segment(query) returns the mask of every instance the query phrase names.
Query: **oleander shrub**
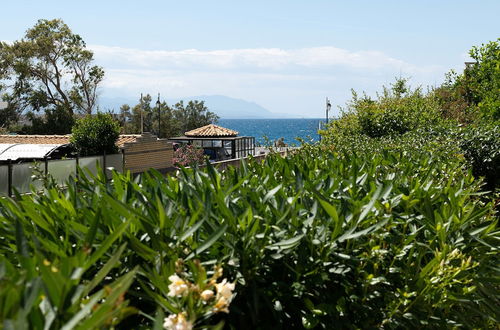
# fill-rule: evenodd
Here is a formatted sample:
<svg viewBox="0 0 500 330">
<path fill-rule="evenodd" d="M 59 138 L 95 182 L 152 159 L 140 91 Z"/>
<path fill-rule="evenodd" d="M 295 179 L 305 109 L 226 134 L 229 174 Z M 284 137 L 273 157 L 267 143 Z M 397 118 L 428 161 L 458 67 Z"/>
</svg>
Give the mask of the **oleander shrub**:
<svg viewBox="0 0 500 330">
<path fill-rule="evenodd" d="M 441 116 L 440 105 L 437 98 L 432 93 L 424 93 L 421 87 L 413 89 L 408 86 L 408 79 L 399 78 L 389 87 L 383 87 L 382 93 L 378 94 L 376 98 L 372 98 L 364 94 L 360 97 L 354 90 L 352 98 L 348 103 L 340 118 L 331 122 L 328 129 L 321 134 L 328 139 L 334 139 L 347 135 L 363 135 L 374 138 L 400 135 L 413 130 L 441 122 Z"/>
<path fill-rule="evenodd" d="M 492 190 L 496 188 L 500 188 L 500 126 L 493 124 L 484 124 L 480 125 L 474 125 L 464 130 L 460 137 L 460 146 L 468 163 L 472 169 L 473 173 L 476 177 L 484 177 L 488 188 Z"/>
<path fill-rule="evenodd" d="M 300 328 L 403 328 L 494 327 L 500 320 L 498 309 L 498 219 L 494 216 L 492 203 L 478 198 L 479 183 L 465 167 L 461 156 L 440 155 L 423 148 L 403 150 L 379 145 L 365 147 L 380 151 L 376 153 L 336 148 L 330 145 L 305 146 L 285 157 L 273 153 L 263 161 L 252 161 L 221 172 L 209 165 L 202 169 L 180 169 L 175 176 L 164 177 L 154 170 L 135 178 L 128 174 L 114 173 L 110 182 L 102 175 L 90 178 L 80 171 L 79 178 L 69 180 L 65 191 L 49 183 L 44 193 L 0 199 L 0 319 L 4 327 L 58 328 L 160 328 L 177 322 L 197 327 L 222 326 L 239 329 Z M 230 284 L 231 305 L 207 310 L 207 316 L 190 320 L 190 309 L 204 307 L 200 290 L 216 286 L 209 278 L 223 277 Z M 193 290 L 184 296 L 183 280 Z M 172 298 L 172 290 L 180 294 Z"/>
<path fill-rule="evenodd" d="M 173 164 L 176 166 L 196 166 L 204 164 L 206 157 L 202 148 L 195 146 L 191 144 L 184 144 L 179 147 L 174 151 Z"/>
</svg>

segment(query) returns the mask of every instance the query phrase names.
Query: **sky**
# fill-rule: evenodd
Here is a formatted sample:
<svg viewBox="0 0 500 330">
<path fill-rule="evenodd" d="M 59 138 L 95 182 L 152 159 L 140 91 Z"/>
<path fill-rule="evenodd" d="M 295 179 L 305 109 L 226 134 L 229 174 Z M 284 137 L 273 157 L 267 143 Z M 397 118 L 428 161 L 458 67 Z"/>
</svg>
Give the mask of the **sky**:
<svg viewBox="0 0 500 330">
<path fill-rule="evenodd" d="M 315 0 L 191 1 L 125 1 L 109 1 L 1 0 L 0 5 L 0 40 L 11 41 L 21 39 L 26 31 L 40 19 L 61 18 L 75 33 L 79 34 L 94 53 L 95 63 L 103 67 L 106 75 L 100 91 L 101 97 L 139 98 L 140 93 L 161 94 L 166 100 L 201 95 L 223 95 L 255 102 L 275 113 L 285 113 L 301 117 L 324 117 L 325 97 L 331 98 L 334 117 L 351 97 L 351 89 L 373 96 L 397 77 L 409 78 L 412 86 L 436 86 L 443 82 L 445 74 L 451 69 L 462 71 L 469 48 L 500 38 L 500 0 L 468 1 L 457 0 L 381 1 L 366 0 L 338 1 Z"/>
</svg>

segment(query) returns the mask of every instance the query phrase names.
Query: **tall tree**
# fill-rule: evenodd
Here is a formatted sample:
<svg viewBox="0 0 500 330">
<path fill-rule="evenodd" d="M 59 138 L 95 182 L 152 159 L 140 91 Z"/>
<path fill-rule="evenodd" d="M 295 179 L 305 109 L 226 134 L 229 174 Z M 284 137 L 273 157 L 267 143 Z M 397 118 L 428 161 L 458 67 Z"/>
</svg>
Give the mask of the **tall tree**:
<svg viewBox="0 0 500 330">
<path fill-rule="evenodd" d="M 475 61 L 466 63 L 466 67 L 462 74 L 458 74 L 453 70 L 447 74 L 447 79 L 445 83 L 436 89 L 435 93 L 442 106 L 444 115 L 452 118 L 456 118 L 463 122 L 472 122 L 480 118 L 490 121 L 500 121 L 500 37 L 495 41 L 491 41 L 480 46 L 475 46 L 469 51 L 469 55 Z"/>
<path fill-rule="evenodd" d="M 185 132 L 212 123 L 216 123 L 219 117 L 205 106 L 204 101 L 190 101 L 185 105 L 183 101 L 178 102 L 173 106 L 168 106 L 167 102 L 162 102 L 159 110 L 157 105 L 151 107 L 152 98 L 148 93 L 139 103 L 133 107 L 130 116 L 130 120 L 122 125 L 124 133 L 133 133 L 137 134 L 141 133 L 141 116 L 142 118 L 142 126 L 144 132 L 150 132 L 156 134 L 160 133 L 160 138 L 166 138 L 181 135 Z M 123 113 L 124 109 L 129 109 L 128 104 L 121 107 Z M 158 124 L 162 126 L 158 130 Z M 160 114 L 160 120 L 157 119 Z"/>
<path fill-rule="evenodd" d="M 133 107 L 130 119 L 130 124 L 127 130 L 127 133 L 141 134 L 139 133 L 143 132 L 152 132 L 152 128 L 153 124 L 152 122 L 153 116 L 153 110 L 151 106 L 151 102 L 152 100 L 151 96 L 148 94 L 140 99 L 138 104 Z"/>
<path fill-rule="evenodd" d="M 127 104 L 123 104 L 120 108 L 120 112 L 118 118 L 123 132 L 126 133 L 127 127 L 128 126 L 132 116 L 130 106 Z"/>
<path fill-rule="evenodd" d="M 86 44 L 80 36 L 73 33 L 67 25 L 60 19 L 48 20 L 43 19 L 38 21 L 36 25 L 27 31 L 23 39 L 14 42 L 10 44 L 4 42 L 0 43 L 0 74 L 7 79 L 7 98 L 10 107 L 14 107 L 19 111 L 39 111 L 43 110 L 60 111 L 67 111 L 71 116 L 75 113 L 91 114 L 96 106 L 98 87 L 104 76 L 104 72 L 102 68 L 93 64 L 93 52 L 85 48 Z"/>
<path fill-rule="evenodd" d="M 183 100 L 174 105 L 173 109 L 175 118 L 180 124 L 180 134 L 190 130 L 207 125 L 211 123 L 216 123 L 219 118 L 216 114 L 210 111 L 205 105 L 203 101 L 193 100 L 195 101 L 189 101 L 185 106 Z"/>
<path fill-rule="evenodd" d="M 487 119 L 500 120 L 500 37 L 495 41 L 491 41 L 487 44 L 483 44 L 479 47 L 475 46 L 470 50 L 469 54 L 476 62 L 465 69 L 463 79 L 470 89 L 472 101 L 477 105 L 480 111 Z"/>
</svg>

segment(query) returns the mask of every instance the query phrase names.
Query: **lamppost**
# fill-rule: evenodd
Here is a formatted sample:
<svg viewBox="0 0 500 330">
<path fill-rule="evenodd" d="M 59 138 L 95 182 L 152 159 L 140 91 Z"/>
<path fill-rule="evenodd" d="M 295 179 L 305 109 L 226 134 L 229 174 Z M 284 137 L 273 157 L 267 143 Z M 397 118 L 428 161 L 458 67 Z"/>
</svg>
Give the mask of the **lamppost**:
<svg viewBox="0 0 500 330">
<path fill-rule="evenodd" d="M 328 98 L 327 96 L 326 101 L 326 124 L 328 124 L 329 115 L 328 117 L 328 115 L 331 108 L 331 104 L 329 99 Z"/>
<path fill-rule="evenodd" d="M 140 123 L 140 130 L 141 136 L 144 132 L 144 127 L 143 110 L 143 95 L 141 92 L 140 105 L 140 118 L 141 122 Z"/>
<path fill-rule="evenodd" d="M 161 109 L 160 97 L 160 93 L 158 93 L 158 99 L 156 103 L 158 110 L 158 138 L 160 138 L 161 126 L 161 112 L 160 107 Z"/>
</svg>

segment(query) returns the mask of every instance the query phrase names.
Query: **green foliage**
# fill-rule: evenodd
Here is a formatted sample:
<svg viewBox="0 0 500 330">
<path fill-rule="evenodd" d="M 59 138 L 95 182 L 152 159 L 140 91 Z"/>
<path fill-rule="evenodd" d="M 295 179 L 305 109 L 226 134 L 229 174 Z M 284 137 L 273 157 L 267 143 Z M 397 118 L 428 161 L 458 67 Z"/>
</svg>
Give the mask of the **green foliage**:
<svg viewBox="0 0 500 330">
<path fill-rule="evenodd" d="M 479 46 L 475 46 L 469 51 L 469 55 L 475 61 L 466 63 L 466 67 L 462 74 L 458 74 L 452 71 L 447 75 L 447 80 L 443 85 L 436 89 L 435 94 L 439 100 L 443 111 L 443 115 L 449 118 L 456 119 L 464 123 L 469 123 L 481 119 L 488 121 L 496 121 L 500 120 L 500 39 Z"/>
<path fill-rule="evenodd" d="M 182 100 L 171 107 L 165 102 L 161 102 L 159 112 L 157 103 L 155 107 L 151 106 L 152 97 L 148 94 L 142 98 L 140 103 L 133 107 L 131 111 L 128 105 L 121 106 L 122 130 L 126 133 L 141 133 L 141 118 L 142 116 L 143 131 L 158 134 L 158 126 L 160 123 L 160 138 L 179 136 L 182 135 L 187 131 L 213 123 L 216 123 L 219 117 L 205 106 L 204 101 L 189 101 L 186 105 Z M 158 115 L 160 115 L 160 122 L 158 122 Z"/>
<path fill-rule="evenodd" d="M 12 107 L 8 106 L 8 107 L 1 109 L 0 110 L 0 128 L 4 128 L 11 127 L 18 121 L 19 117 L 19 113 Z"/>
<path fill-rule="evenodd" d="M 223 268 L 216 264 L 212 272 L 212 276 L 208 276 L 206 268 L 197 260 L 184 262 L 181 258 L 176 263 L 175 273 L 168 277 L 170 284 L 168 287 L 162 285 L 156 288 L 158 292 L 151 292 L 155 298 L 160 301 L 164 301 L 168 311 L 171 315 L 165 319 L 164 327 L 168 330 L 185 329 L 205 323 L 209 318 L 218 313 L 229 313 L 229 307 L 234 295 L 233 292 L 236 284 L 228 282 L 226 278 L 218 281 L 223 274 Z M 224 322 L 220 322 L 217 327 L 222 328 Z"/>
<path fill-rule="evenodd" d="M 44 115 L 38 115 L 32 112 L 27 113 L 27 117 L 31 122 L 31 126 L 24 126 L 21 131 L 23 134 L 60 134 L 62 135 L 71 133 L 71 130 L 75 122 L 74 116 L 66 109 L 62 107 L 57 106 L 53 109 L 46 109 Z"/>
<path fill-rule="evenodd" d="M 38 121 L 34 126 L 43 124 L 42 129 L 33 128 L 38 132 L 42 133 L 50 128 L 51 120 L 58 119 L 57 125 L 70 124 L 63 120 L 77 111 L 86 114 L 91 114 L 96 105 L 97 97 L 97 89 L 104 76 L 104 72 L 101 67 L 92 65 L 93 53 L 86 48 L 86 44 L 80 36 L 73 33 L 61 19 L 48 20 L 42 19 L 37 22 L 35 26 L 26 31 L 24 38 L 9 44 L 4 42 L 0 42 L 0 77 L 8 81 L 4 90 L 8 93 L 4 96 L 9 102 L 10 111 L 19 113 L 26 111 L 35 113 L 46 111 L 47 118 L 34 118 Z M 62 111 L 66 111 L 68 115 L 58 115 Z M 37 116 L 32 114 L 33 118 Z"/>
<path fill-rule="evenodd" d="M 195 101 L 190 101 L 186 104 L 182 101 L 178 102 L 173 106 L 173 110 L 174 116 L 178 123 L 180 124 L 178 134 L 182 134 L 187 131 L 207 125 L 211 123 L 216 123 L 219 118 L 215 113 L 209 111 L 207 107 L 205 106 L 204 101 L 200 101 L 194 100 Z"/>
<path fill-rule="evenodd" d="M 470 88 L 474 102 L 477 106 L 479 110 L 487 119 L 500 120 L 500 38 L 495 41 L 492 41 L 479 47 L 473 47 L 468 54 L 477 62 L 465 69 L 463 78 L 466 85 Z"/>
<path fill-rule="evenodd" d="M 96 115 L 88 115 L 83 118 L 79 119 L 73 127 L 72 131 L 71 142 L 74 145 L 75 149 L 79 151 L 82 156 L 99 155 L 105 153 L 109 154 L 116 153 L 118 150 L 115 143 L 119 136 L 119 124 L 114 120 L 110 114 L 97 113 Z"/>
<path fill-rule="evenodd" d="M 0 54 L 3 66 L 9 67 L 9 78 L 14 80 L 12 97 L 18 102 L 21 109 L 29 108 L 37 110 L 41 107 L 62 105 L 68 110 L 78 109 L 86 113 L 90 113 L 95 105 L 97 85 L 103 80 L 103 72 L 101 68 L 91 65 L 93 57 L 92 52 L 86 49 L 85 43 L 79 35 L 73 34 L 67 25 L 61 20 L 55 19 L 53 20 L 39 20 L 35 26 L 27 31 L 24 38 L 9 45 L 4 43 Z M 64 86 L 65 79 L 69 79 L 71 83 L 68 89 Z"/>
<path fill-rule="evenodd" d="M 484 177 L 489 189 L 493 190 L 500 187 L 500 129 L 499 125 L 489 125 L 471 126 L 464 130 L 460 137 L 459 143 L 464 155 L 472 169 L 473 173 L 476 177 Z"/>
<path fill-rule="evenodd" d="M 446 81 L 440 86 L 432 90 L 432 94 L 436 99 L 439 104 L 441 116 L 445 119 L 455 121 L 464 124 L 468 124 L 477 121 L 480 116 L 476 110 L 472 105 L 470 101 L 470 92 L 466 87 L 461 84 L 456 84 L 455 82 L 457 75 L 452 71 L 446 75 Z"/>
<path fill-rule="evenodd" d="M 222 313 L 204 323 L 210 325 L 224 321 L 230 327 L 241 329 L 270 328 L 382 328 L 437 328 L 460 327 L 486 328 L 500 322 L 497 306 L 499 296 L 497 281 L 499 233 L 491 204 L 476 197 L 479 184 L 464 168 L 460 157 L 441 156 L 417 146 L 410 153 L 379 145 L 377 154 L 336 149 L 329 145 L 307 146 L 285 157 L 272 153 L 263 162 L 253 161 L 220 173 L 210 165 L 203 170 L 180 169 L 176 177 L 165 177 L 153 171 L 136 178 L 114 172 L 111 183 L 103 176 L 88 179 L 80 172 L 80 180 L 69 180 L 67 190 L 49 186 L 45 193 L 0 200 L 0 254 L 8 266 L 8 280 L 0 279 L 0 294 L 9 307 L 0 308 L 2 322 L 49 322 L 39 302 L 52 296 L 61 298 L 50 302 L 59 306 L 51 328 L 57 328 L 73 319 L 81 329 L 95 320 L 116 322 L 133 312 L 124 322 L 128 328 L 161 326 L 165 313 L 176 313 L 175 301 L 168 299 L 170 276 L 177 272 L 179 258 L 186 261 L 195 282 L 206 283 L 191 260 L 198 259 L 203 267 L 224 265 L 223 277 L 237 284 L 228 314 Z M 34 285 L 29 280 L 50 281 L 40 270 L 46 260 L 64 274 L 74 274 L 73 268 L 65 264 L 66 260 L 83 271 L 73 283 L 60 286 L 43 285 L 28 298 Z M 112 294 L 117 286 L 125 295 L 111 303 L 115 308 L 85 314 L 86 307 L 99 292 Z M 112 284 L 128 275 L 133 284 Z M 109 323 L 94 323 L 109 328 Z M 109 301 L 100 299 L 99 306 Z M 86 315 L 79 322 L 77 315 Z"/>
<path fill-rule="evenodd" d="M 341 118 L 330 123 L 327 130 L 320 132 L 329 144 L 341 140 L 345 137 L 363 135 L 374 138 L 400 135 L 413 130 L 433 124 L 441 121 L 439 106 L 437 99 L 430 94 L 424 94 L 420 88 L 412 90 L 407 84 L 407 80 L 400 78 L 395 81 L 391 88 L 383 87 L 383 93 L 377 95 L 377 99 L 374 100 L 364 94 L 360 99 L 357 93 L 353 91 L 353 96 L 348 105 L 347 111 L 342 114 Z"/>
<path fill-rule="evenodd" d="M 438 105 L 433 98 L 423 94 L 420 88 L 412 90 L 406 85 L 407 81 L 403 79 L 397 79 L 391 89 L 385 88 L 382 95 L 380 95 L 376 101 L 368 100 L 353 100 L 354 110 L 358 115 L 362 133 L 371 137 L 378 137 L 402 134 L 406 132 L 432 123 L 439 119 L 439 111 Z"/>
<path fill-rule="evenodd" d="M 206 158 L 203 149 L 189 144 L 180 146 L 176 151 L 175 149 L 174 153 L 173 164 L 176 166 L 195 166 L 204 164 Z"/>
</svg>

